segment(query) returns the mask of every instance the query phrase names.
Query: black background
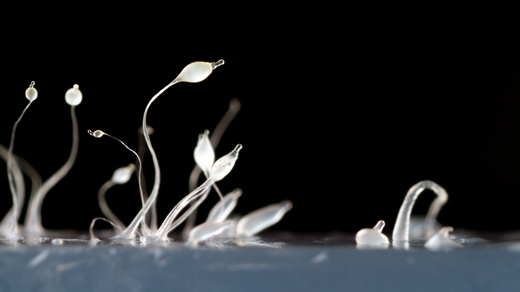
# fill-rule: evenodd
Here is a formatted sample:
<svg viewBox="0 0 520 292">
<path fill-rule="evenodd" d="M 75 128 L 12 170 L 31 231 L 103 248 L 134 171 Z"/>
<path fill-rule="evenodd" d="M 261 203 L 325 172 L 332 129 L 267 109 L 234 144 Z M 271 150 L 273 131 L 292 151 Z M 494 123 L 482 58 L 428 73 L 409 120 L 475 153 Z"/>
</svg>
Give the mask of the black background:
<svg viewBox="0 0 520 292">
<path fill-rule="evenodd" d="M 83 18 L 70 14 L 57 19 L 26 20 L 29 30 L 3 28 L 2 101 L 0 108 L 0 143 L 8 145 L 12 126 L 27 103 L 23 93 L 33 79 L 39 95 L 19 125 L 14 152 L 29 161 L 46 180 L 67 160 L 71 145 L 70 107 L 64 102 L 64 93 L 74 84 L 78 83 L 85 99 L 77 108 L 80 130 L 80 148 L 76 163 L 66 178 L 50 191 L 43 204 L 43 225 L 53 229 L 87 229 L 92 219 L 102 215 L 97 205 L 97 191 L 117 168 L 134 162 L 134 156 L 111 138 L 95 139 L 87 134 L 87 129 L 100 129 L 121 139 L 132 148 L 137 149 L 137 132 L 146 105 L 151 97 L 175 78 L 184 66 L 194 61 L 227 61 L 206 80 L 198 84 L 178 84 L 169 89 L 150 107 L 148 122 L 155 130 L 152 139 L 162 169 L 162 182 L 158 200 L 160 218 L 164 218 L 175 203 L 188 193 L 188 178 L 194 163 L 192 154 L 199 133 L 214 128 L 226 110 L 231 97 L 240 98 L 242 109 L 225 134 L 216 151 L 218 157 L 230 152 L 238 142 L 244 146 L 233 172 L 218 185 L 226 193 L 239 186 L 244 192 L 235 211 L 244 214 L 266 205 L 290 199 L 295 206 L 276 228 L 301 232 L 354 231 L 373 226 L 380 218 L 387 222 L 387 232 L 391 231 L 401 203 L 409 187 L 421 180 L 434 180 L 448 191 L 451 198 L 438 217 L 441 223 L 459 228 L 496 231 L 517 229 L 517 198 L 520 192 L 520 59 L 515 41 L 518 35 L 503 32 L 510 24 L 491 24 L 484 16 L 461 20 L 458 16 L 447 19 L 445 15 L 406 17 L 402 15 L 379 17 L 370 13 L 355 19 L 349 14 L 304 16 L 292 11 L 266 13 L 259 17 L 233 20 L 210 12 L 186 12 L 182 19 L 166 14 L 155 17 L 144 12 L 107 11 L 100 9 Z M 140 204 L 137 183 L 135 178 L 126 185 L 113 187 L 107 195 L 110 206 L 127 224 L 138 211 Z M 6 177 L 0 187 L 2 215 L 11 207 Z M 425 213 L 433 195 L 425 193 L 414 212 Z M 150 190 L 153 180 L 153 169 L 148 155 L 144 169 Z M 201 208 L 203 218 L 218 198 L 213 194 Z"/>
</svg>

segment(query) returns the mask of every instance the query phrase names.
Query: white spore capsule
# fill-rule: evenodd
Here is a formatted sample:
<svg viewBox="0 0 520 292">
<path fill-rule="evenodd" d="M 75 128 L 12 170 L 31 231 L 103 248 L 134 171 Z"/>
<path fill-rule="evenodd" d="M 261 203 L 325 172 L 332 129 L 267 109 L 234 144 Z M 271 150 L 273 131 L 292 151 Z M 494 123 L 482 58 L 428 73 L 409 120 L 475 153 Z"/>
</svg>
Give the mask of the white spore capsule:
<svg viewBox="0 0 520 292">
<path fill-rule="evenodd" d="M 292 201 L 285 200 L 277 204 L 273 204 L 259 209 L 248 214 L 240 219 L 237 225 L 236 229 L 236 233 L 238 237 L 246 238 L 251 237 L 263 230 L 279 222 L 285 214 L 288 211 L 292 209 Z"/>
<path fill-rule="evenodd" d="M 99 130 L 97 130 L 93 132 L 90 130 L 88 130 L 88 133 L 92 136 L 97 137 L 95 138 L 100 138 L 106 134 L 103 131 Z"/>
<path fill-rule="evenodd" d="M 463 246 L 459 243 L 449 238 L 449 233 L 453 231 L 453 227 L 447 226 L 448 227 L 443 227 L 439 232 L 434 235 L 425 243 L 425 247 L 431 250 L 438 251 L 444 251 L 462 247 Z"/>
<path fill-rule="evenodd" d="M 112 177 L 112 181 L 117 184 L 125 184 L 131 177 L 135 169 L 135 165 L 132 163 L 128 165 L 129 166 L 119 168 L 115 171 Z"/>
<path fill-rule="evenodd" d="M 197 83 L 202 81 L 206 79 L 212 72 L 216 68 L 224 64 L 224 60 L 218 60 L 220 61 L 209 63 L 211 62 L 203 62 L 199 61 L 188 64 L 180 73 L 175 80 L 178 82 L 182 82 Z"/>
<path fill-rule="evenodd" d="M 386 235 L 382 234 L 382 231 L 386 223 L 381 219 L 375 226 L 374 228 L 365 228 L 360 230 L 356 235 L 355 240 L 358 245 L 371 246 L 385 246 L 389 245 L 389 240 Z"/>
<path fill-rule="evenodd" d="M 82 100 L 82 94 L 80 90 L 79 89 L 79 85 L 75 84 L 73 87 L 66 92 L 65 97 L 67 103 L 72 106 L 76 106 L 80 104 Z"/>
<path fill-rule="evenodd" d="M 34 87 L 35 82 L 33 80 L 30 85 L 27 89 L 25 93 L 26 98 L 30 101 L 33 101 L 37 98 L 38 94 L 37 90 Z"/>
<path fill-rule="evenodd" d="M 215 154 L 208 136 L 210 131 L 206 130 L 204 134 L 200 135 L 197 145 L 194 151 L 194 158 L 197 164 L 205 174 L 209 175 L 210 171 L 215 160 Z"/>
<path fill-rule="evenodd" d="M 219 181 L 229 174 L 235 164 L 238 157 L 239 152 L 242 148 L 242 144 L 238 144 L 233 151 L 226 155 L 222 157 L 213 164 L 210 174 L 210 178 L 214 181 Z"/>
</svg>

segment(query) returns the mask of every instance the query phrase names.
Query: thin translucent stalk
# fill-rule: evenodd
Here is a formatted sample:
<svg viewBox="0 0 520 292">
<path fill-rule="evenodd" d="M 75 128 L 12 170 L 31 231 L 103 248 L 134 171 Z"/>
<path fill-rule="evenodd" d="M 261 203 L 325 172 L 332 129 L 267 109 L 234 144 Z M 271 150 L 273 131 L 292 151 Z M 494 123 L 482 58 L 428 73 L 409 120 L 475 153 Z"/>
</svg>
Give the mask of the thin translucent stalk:
<svg viewBox="0 0 520 292">
<path fill-rule="evenodd" d="M 207 197 L 209 193 L 210 189 L 209 188 L 199 197 L 201 198 L 195 201 L 195 197 L 191 200 L 190 207 L 187 211 L 171 224 L 170 228 L 168 229 L 167 233 L 169 233 L 185 221 L 188 216 L 190 216 Z"/>
<path fill-rule="evenodd" d="M 238 199 L 242 193 L 242 189 L 236 189 L 224 196 L 224 200 L 220 201 L 212 208 L 207 217 L 206 222 L 221 222 L 225 220 L 237 205 Z"/>
<path fill-rule="evenodd" d="M 19 205 L 17 196 L 16 191 L 13 180 L 12 167 L 12 161 L 14 144 L 16 128 L 23 117 L 26 111 L 29 107 L 33 101 L 30 101 L 24 109 L 22 113 L 15 123 L 12 131 L 10 145 L 8 152 L 7 159 L 7 173 L 8 177 L 9 185 L 11 191 L 13 203 L 13 213 L 12 217 L 14 222 L 11 226 L 10 230 L 10 234 L 16 236 L 18 235 L 18 226 L 17 222 L 19 215 Z"/>
<path fill-rule="evenodd" d="M 68 159 L 64 165 L 54 174 L 50 178 L 46 180 L 36 194 L 29 203 L 29 207 L 25 223 L 25 227 L 28 233 L 40 234 L 43 233 L 44 229 L 41 223 L 41 209 L 42 203 L 48 191 L 58 183 L 69 171 L 73 165 L 78 152 L 79 141 L 78 124 L 75 112 L 75 106 L 71 106 L 71 115 L 73 130 L 73 140 L 71 152 Z"/>
<path fill-rule="evenodd" d="M 155 152 L 151 144 L 150 138 L 148 133 L 146 121 L 147 117 L 148 110 L 150 106 L 156 98 L 160 96 L 163 92 L 173 85 L 178 82 L 175 80 L 169 84 L 158 92 L 149 102 L 145 110 L 143 117 L 142 126 L 145 139 L 154 163 L 155 173 L 154 185 L 151 193 L 143 208 L 139 212 L 128 227 L 119 235 L 119 237 L 126 238 L 131 238 L 135 237 L 135 234 L 139 225 L 144 219 L 145 215 L 149 210 L 156 200 L 158 194 L 160 183 L 160 170 L 158 160 L 156 156 Z"/>
<path fill-rule="evenodd" d="M 427 215 L 426 224 L 426 230 L 433 230 L 437 215 L 440 209 L 446 202 L 448 198 L 447 192 L 441 187 L 433 181 L 421 181 L 410 188 L 399 211 L 399 213 L 394 228 L 392 237 L 393 241 L 409 241 L 409 231 L 411 211 L 418 196 L 426 189 L 432 190 L 437 196 L 437 197 L 432 204 Z"/>
<path fill-rule="evenodd" d="M 151 219 L 148 212 L 145 217 L 145 222 L 150 221 L 150 230 L 154 233 L 157 229 L 157 215 L 156 200 L 151 208 Z M 144 136 L 142 129 L 143 128 L 139 128 L 138 135 L 139 144 L 138 149 L 138 154 L 142 163 L 144 160 L 146 150 Z M 145 202 L 148 198 L 147 189 L 144 174 L 141 173 L 140 180 L 141 178 L 142 189 L 144 200 Z"/>
<path fill-rule="evenodd" d="M 110 224 L 114 227 L 120 229 L 122 229 L 122 227 L 121 227 L 107 219 L 102 217 L 97 217 L 93 219 L 90 226 L 89 231 L 91 237 L 91 241 L 95 239 L 94 233 L 93 228 L 94 230 L 94 226 L 96 222 L 96 221 L 101 220 L 106 222 Z"/>
<path fill-rule="evenodd" d="M 426 230 L 425 229 L 426 238 L 429 238 L 436 234 L 435 226 L 437 221 L 437 216 L 441 208 L 447 201 L 447 195 L 444 197 L 437 197 L 431 204 L 426 216 L 425 224 Z"/>
<path fill-rule="evenodd" d="M 236 116 L 240 110 L 241 105 L 237 98 L 232 98 L 230 101 L 229 108 L 212 133 L 210 140 L 212 146 L 215 150 L 218 145 L 222 136 L 226 130 L 229 125 Z"/>
<path fill-rule="evenodd" d="M 123 228 L 125 227 L 125 226 L 121 220 L 112 212 L 108 205 L 106 201 L 106 197 L 105 195 L 108 189 L 109 189 L 116 184 L 111 180 L 110 180 L 103 184 L 98 193 L 98 202 L 101 210 L 108 220 L 112 221 L 114 224 Z"/>
<path fill-rule="evenodd" d="M 42 181 L 41 177 L 37 171 L 24 159 L 18 156 L 14 155 L 16 159 L 16 161 L 22 170 L 31 180 L 31 190 L 30 197 L 34 197 L 37 192 L 41 186 Z M 22 206 L 20 206 L 21 210 Z"/>
<path fill-rule="evenodd" d="M 216 127 L 213 131 L 210 138 L 210 142 L 214 150 L 217 147 L 223 134 L 224 134 L 227 128 L 236 116 L 240 110 L 241 106 L 240 101 L 236 98 L 231 98 L 228 110 L 219 122 Z M 189 192 L 193 191 L 197 186 L 198 181 L 200 176 L 201 170 L 196 164 L 190 175 L 189 184 Z M 191 214 L 186 222 L 183 232 L 183 237 L 186 238 L 190 235 L 188 234 L 195 224 L 197 210 L 195 209 Z M 222 201 L 222 195 L 220 191 L 215 184 L 215 189 L 219 195 Z"/>
<path fill-rule="evenodd" d="M 31 179 L 31 189 L 30 198 L 34 197 L 41 185 L 41 177 L 33 167 L 24 159 L 18 156 L 13 154 L 13 156 L 15 159 L 12 164 L 13 168 L 13 173 L 15 185 L 18 197 L 18 206 L 19 208 L 18 213 L 19 215 L 22 209 L 25 196 L 25 186 L 22 171 Z M 13 210 L 9 210 L 8 214 L 4 218 L 0 224 L 0 233 L 5 230 L 9 223 L 8 222 L 12 221 Z M 0 144 L 0 156 L 5 160 L 7 160 L 7 150 L 4 146 Z"/>
<path fill-rule="evenodd" d="M 208 190 L 214 182 L 212 179 L 208 179 L 199 187 L 182 199 L 171 211 L 161 225 L 156 234 L 157 239 L 166 240 L 168 232 L 169 231 L 174 219 L 176 218 L 180 211 L 184 209 L 189 203 L 193 201 L 193 199 L 199 196 Z"/>
<path fill-rule="evenodd" d="M 17 160 L 16 160 L 11 163 L 12 169 L 12 173 L 17 196 L 18 210 L 19 215 L 23 204 L 25 192 L 25 184 L 23 175 Z M 4 217 L 0 223 L 0 235 L 4 235 L 8 236 L 13 235 L 12 230 L 12 225 L 15 224 L 17 225 L 17 218 L 15 218 L 14 205 L 13 205 L 8 212 Z M 0 144 L 0 155 L 7 163 L 8 149 Z M 15 155 L 12 155 L 17 159 L 19 158 Z"/>
<path fill-rule="evenodd" d="M 145 203 L 143 195 L 143 191 L 141 182 L 142 164 L 138 154 L 133 150 L 126 145 L 123 141 L 109 134 L 103 132 L 103 135 L 105 135 L 119 142 L 127 149 L 135 155 L 138 161 L 139 168 L 138 179 L 138 183 L 141 197 L 142 205 L 142 211 L 145 207 L 149 200 L 146 201 L 146 205 Z M 126 238 L 126 237 L 122 232 L 122 234 L 115 236 L 117 237 L 121 237 Z M 94 135 L 91 130 L 88 130 L 88 133 L 94 136 Z M 124 233 L 128 228 L 123 231 Z M 147 228 L 146 226 L 145 229 Z"/>
</svg>

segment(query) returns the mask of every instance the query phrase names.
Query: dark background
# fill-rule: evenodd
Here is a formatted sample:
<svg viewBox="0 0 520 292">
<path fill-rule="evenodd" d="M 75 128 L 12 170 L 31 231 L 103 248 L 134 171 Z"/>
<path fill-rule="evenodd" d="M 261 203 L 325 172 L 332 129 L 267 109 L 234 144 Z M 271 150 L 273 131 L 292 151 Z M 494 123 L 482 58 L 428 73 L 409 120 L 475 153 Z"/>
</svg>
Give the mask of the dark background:
<svg viewBox="0 0 520 292">
<path fill-rule="evenodd" d="M 194 164 L 192 152 L 200 132 L 213 129 L 227 109 L 229 98 L 238 97 L 243 108 L 225 134 L 216 151 L 218 157 L 228 153 L 238 142 L 244 146 L 234 171 L 218 185 L 224 193 L 239 187 L 245 191 L 235 211 L 244 214 L 266 205 L 290 199 L 295 206 L 275 228 L 301 232 L 354 231 L 373 226 L 380 218 L 387 222 L 387 233 L 391 232 L 401 203 L 409 187 L 421 180 L 430 179 L 444 187 L 451 197 L 438 217 L 441 223 L 459 228 L 500 231 L 517 229 L 517 197 L 520 193 L 520 59 L 515 41 L 518 35 L 505 33 L 506 24 L 490 26 L 484 18 L 460 21 L 443 17 L 415 18 L 388 17 L 381 19 L 376 16 L 352 20 L 347 15 L 315 18 L 299 17 L 272 13 L 249 21 L 237 20 L 225 25 L 210 17 L 204 29 L 192 28 L 196 20 L 189 22 L 164 16 L 143 18 L 122 13 L 115 18 L 101 12 L 73 21 L 47 19 L 32 23 L 30 31 L 4 29 L 0 129 L 0 143 L 8 145 L 12 126 L 27 103 L 23 93 L 33 79 L 39 94 L 20 124 L 16 137 L 15 153 L 29 161 L 46 180 L 67 160 L 71 145 L 70 109 L 64 100 L 65 91 L 78 83 L 85 99 L 77 108 L 80 131 L 80 148 L 76 163 L 66 178 L 50 191 L 43 204 L 43 225 L 55 229 L 87 229 L 92 219 L 102 215 L 97 205 L 97 191 L 117 168 L 135 161 L 134 156 L 111 138 L 95 139 L 87 134 L 87 129 L 100 129 L 121 139 L 133 149 L 137 149 L 137 132 L 146 105 L 151 97 L 175 78 L 184 66 L 194 61 L 216 61 L 222 58 L 227 62 L 200 84 L 178 84 L 166 91 L 151 107 L 147 121 L 155 130 L 152 140 L 161 165 L 162 181 L 158 202 L 161 220 L 188 191 L 188 177 Z M 113 187 L 107 194 L 109 205 L 127 224 L 138 211 L 140 204 L 136 178 L 126 185 Z M 2 215 L 11 207 L 6 177 L 0 186 Z M 434 195 L 427 193 L 418 202 L 414 213 L 425 213 Z M 153 182 L 153 168 L 148 155 L 144 169 L 150 190 Z M 218 198 L 212 194 L 201 208 L 202 219 Z"/>
</svg>

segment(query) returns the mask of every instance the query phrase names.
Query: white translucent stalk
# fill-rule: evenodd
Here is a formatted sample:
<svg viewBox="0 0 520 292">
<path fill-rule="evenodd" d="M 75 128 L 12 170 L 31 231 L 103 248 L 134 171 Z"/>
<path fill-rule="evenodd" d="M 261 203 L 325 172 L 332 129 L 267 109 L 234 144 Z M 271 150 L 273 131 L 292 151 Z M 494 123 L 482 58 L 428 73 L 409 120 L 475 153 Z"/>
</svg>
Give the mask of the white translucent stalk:
<svg viewBox="0 0 520 292">
<path fill-rule="evenodd" d="M 190 232 L 188 240 L 186 245 L 193 246 L 197 246 L 200 241 L 204 241 L 219 235 L 227 229 L 231 228 L 234 224 L 233 221 L 224 221 L 222 222 L 206 222 L 196 227 Z"/>
<path fill-rule="evenodd" d="M 251 237 L 263 230 L 277 223 L 282 219 L 286 212 L 292 209 L 292 204 L 289 200 L 285 200 L 280 203 L 267 206 L 252 212 L 241 218 L 238 223 L 236 229 L 237 237 Z"/>
<path fill-rule="evenodd" d="M 214 150 L 217 147 L 223 134 L 231 122 L 240 110 L 240 103 L 238 99 L 232 98 L 229 105 L 229 109 L 220 121 L 212 133 L 210 138 L 210 142 Z M 197 186 L 197 183 L 201 172 L 201 168 L 196 165 L 192 171 L 190 175 L 189 186 L 190 191 L 194 190 Z"/>
<path fill-rule="evenodd" d="M 35 196 L 40 187 L 42 182 L 41 177 L 37 171 L 24 159 L 15 155 L 14 156 L 15 158 L 17 163 L 23 172 L 30 178 L 31 182 L 31 190 L 30 197 L 31 197 Z M 22 206 L 20 206 L 21 210 Z M 23 175 L 22 178 L 23 180 Z"/>
<path fill-rule="evenodd" d="M 167 240 L 167 234 L 173 230 L 172 225 L 174 221 L 180 212 L 192 202 L 202 196 L 206 192 L 208 191 L 211 186 L 215 181 L 208 179 L 200 186 L 181 200 L 170 212 L 165 219 L 157 231 L 154 237 L 160 240 Z"/>
<path fill-rule="evenodd" d="M 208 191 L 212 184 L 221 180 L 228 175 L 235 165 L 239 153 L 242 148 L 242 145 L 238 144 L 233 151 L 217 160 L 213 165 L 210 174 L 210 178 L 208 179 L 200 186 L 181 200 L 171 211 L 161 225 L 154 237 L 160 240 L 167 240 L 168 233 L 172 231 L 172 224 L 179 213 L 193 201 L 197 198 L 201 196 L 207 191 Z"/>
<path fill-rule="evenodd" d="M 236 98 L 232 98 L 230 101 L 228 110 L 225 114 L 221 119 L 212 133 L 210 140 L 213 149 L 216 149 L 219 143 L 222 136 L 231 122 L 235 117 L 240 110 L 240 101 Z M 189 182 L 189 192 L 193 191 L 197 186 L 198 181 L 201 173 L 201 169 L 196 164 L 190 175 Z M 186 222 L 183 232 L 183 238 L 187 238 L 191 229 L 192 229 L 195 224 L 197 210 L 195 209 L 191 214 Z M 214 185 L 216 190 L 219 188 L 215 185 Z"/>
<path fill-rule="evenodd" d="M 18 225 L 17 223 L 19 215 L 19 207 L 18 198 L 15 187 L 13 179 L 12 167 L 13 152 L 15 137 L 16 129 L 18 125 L 23 117 L 25 113 L 32 103 L 37 97 L 38 94 L 36 89 L 34 87 L 35 83 L 33 80 L 25 93 L 26 97 L 29 101 L 29 102 L 22 112 L 22 113 L 15 123 L 12 130 L 10 144 L 7 157 L 7 172 L 10 190 L 11 190 L 13 204 L 12 211 L 13 209 L 11 225 L 7 234 L 5 235 L 8 237 L 15 238 L 19 238 L 18 229 Z"/>
<path fill-rule="evenodd" d="M 18 238 L 17 233 L 13 233 L 15 228 L 13 225 L 18 225 L 16 215 L 20 213 L 22 207 L 25 194 L 25 184 L 22 172 L 18 163 L 17 159 L 11 162 L 11 167 L 13 179 L 16 195 L 17 204 L 13 204 L 13 205 L 8 212 L 1 221 L 0 226 L 0 236 L 3 236 L 7 238 Z M 8 151 L 9 150 L 0 144 L 0 155 L 7 163 Z M 14 210 L 15 206 L 19 206 L 17 210 Z M 15 158 L 17 156 L 13 155 Z"/>
<path fill-rule="evenodd" d="M 107 136 L 121 143 L 124 147 L 135 155 L 137 159 L 139 164 L 139 168 L 138 181 L 139 189 L 143 206 L 142 208 L 146 207 L 145 206 L 145 201 L 144 200 L 142 187 L 141 180 L 142 164 L 138 154 L 133 150 L 126 145 L 123 141 L 119 139 L 100 130 L 97 130 L 93 132 L 89 129 L 88 132 L 91 136 L 98 138 L 100 138 L 104 136 Z M 119 235 L 117 236 L 120 237 L 126 237 L 123 235 L 124 236 Z M 147 228 L 145 224 L 145 229 Z M 148 203 L 149 199 L 148 201 L 146 203 Z"/>
<path fill-rule="evenodd" d="M 207 218 L 206 222 L 221 222 L 225 220 L 237 205 L 238 199 L 242 194 L 242 189 L 236 189 L 225 196 L 223 200 L 219 201 L 211 210 Z"/>
<path fill-rule="evenodd" d="M 112 212 L 108 205 L 106 201 L 105 195 L 108 190 L 109 189 L 116 184 L 111 180 L 110 180 L 106 182 L 102 185 L 102 186 L 98 192 L 98 203 L 101 210 L 104 215 L 108 220 L 112 221 L 116 225 L 120 226 L 124 228 L 125 227 L 121 220 Z"/>
<path fill-rule="evenodd" d="M 41 207 L 45 197 L 52 187 L 54 187 L 62 178 L 66 176 L 69 171 L 72 167 L 76 158 L 78 151 L 79 141 L 78 124 L 75 112 L 75 106 L 71 106 L 71 114 L 73 130 L 73 139 L 71 152 L 67 161 L 57 172 L 44 182 L 34 197 L 30 200 L 27 214 L 25 224 L 26 233 L 34 235 L 38 235 L 44 233 L 44 229 L 41 223 Z"/>
<path fill-rule="evenodd" d="M 108 189 L 117 184 L 124 184 L 128 182 L 131 176 L 135 169 L 135 165 L 133 164 L 127 165 L 129 166 L 119 168 L 115 171 L 112 178 L 104 184 L 102 186 L 98 192 L 98 202 L 101 210 L 108 220 L 112 221 L 116 225 L 124 228 L 125 226 L 121 220 L 112 212 L 108 205 L 106 201 L 106 193 Z"/>
<path fill-rule="evenodd" d="M 418 196 L 426 189 L 432 190 L 437 196 L 437 197 L 432 204 L 427 215 L 426 222 L 426 226 L 427 234 L 434 230 L 437 215 L 441 207 L 447 202 L 448 196 L 446 191 L 439 185 L 432 181 L 421 181 L 410 188 L 399 211 L 399 213 L 394 228 L 392 237 L 393 241 L 409 241 L 409 236 L 410 218 L 413 206 Z"/>
<path fill-rule="evenodd" d="M 147 126 L 147 113 L 152 103 L 165 91 L 170 87 L 180 82 L 197 83 L 207 78 L 212 72 L 216 68 L 224 64 L 224 60 L 220 60 L 214 63 L 206 62 L 194 62 L 187 65 L 173 81 L 158 92 L 149 102 L 146 107 L 143 115 L 142 126 L 144 137 L 153 160 L 155 172 L 154 183 L 150 197 L 148 200 L 150 204 L 146 204 L 136 216 L 129 226 L 124 230 L 121 236 L 127 238 L 134 238 L 136 230 L 150 208 L 156 200 L 158 194 L 160 183 L 160 169 L 157 157 L 151 143 Z"/>
<path fill-rule="evenodd" d="M 214 131 L 209 140 L 210 145 L 212 150 L 216 149 L 217 146 L 223 134 L 240 109 L 240 103 L 238 99 L 234 98 L 230 101 L 228 110 L 224 116 L 220 121 Z M 197 163 L 190 175 L 189 184 L 189 188 L 190 192 L 196 188 L 199 177 L 201 172 L 201 168 Z M 186 238 L 190 235 L 188 234 L 195 224 L 197 210 L 195 209 L 191 214 L 188 219 L 185 225 L 183 232 L 183 237 Z M 223 199 L 222 194 L 216 184 L 212 185 L 221 199 Z M 209 174 L 204 171 L 204 172 L 207 179 Z M 199 136 L 199 142 L 198 147 L 201 139 Z"/>
<path fill-rule="evenodd" d="M 157 223 L 158 219 L 157 214 L 157 201 L 155 201 L 151 208 L 151 214 L 147 213 L 145 217 L 145 222 L 149 222 L 151 232 L 155 232 L 157 229 Z M 142 127 L 140 127 L 138 131 L 138 138 L 139 144 L 137 152 L 142 162 L 144 162 L 145 154 L 147 148 Z M 148 195 L 146 181 L 143 173 L 141 173 L 141 181 L 144 199 L 146 202 L 148 199 Z M 150 126 L 147 126 L 149 135 L 151 135 L 154 133 L 154 129 Z"/>
<path fill-rule="evenodd" d="M 93 231 L 95 224 L 98 220 L 101 220 L 111 224 L 114 228 L 121 229 L 123 228 L 119 226 L 113 222 L 105 218 L 99 217 L 97 217 L 93 219 L 89 228 L 90 238 L 90 240 L 91 244 L 96 245 L 99 241 L 100 240 L 96 238 Z"/>
<path fill-rule="evenodd" d="M 463 246 L 459 243 L 449 238 L 449 233 L 453 231 L 453 227 L 447 227 L 443 227 L 439 232 L 434 235 L 425 243 L 425 247 L 431 250 L 439 251 L 442 250 L 450 250 L 454 248 L 459 248 Z"/>
<path fill-rule="evenodd" d="M 37 171 L 26 161 L 22 158 L 15 155 L 12 156 L 16 159 L 12 163 L 14 180 L 17 193 L 18 201 L 18 206 L 19 208 L 18 213 L 19 215 L 22 209 L 25 196 L 25 187 L 23 175 L 20 169 L 30 178 L 31 182 L 31 189 L 30 198 L 34 197 L 41 185 L 41 178 Z M 8 230 L 9 222 L 13 222 L 13 210 L 10 210 L 4 218 L 0 224 L 0 234 L 3 234 L 2 230 Z M 7 150 L 4 146 L 0 144 L 0 156 L 5 160 L 7 160 Z"/>
<path fill-rule="evenodd" d="M 228 110 L 219 122 L 216 127 L 213 131 L 210 140 L 212 146 L 215 150 L 218 145 L 222 136 L 225 132 L 227 128 L 232 121 L 236 116 L 240 110 L 241 106 L 240 101 L 236 98 L 232 98 L 230 101 Z"/>
<path fill-rule="evenodd" d="M 380 246 L 389 246 L 389 241 L 386 235 L 382 234 L 383 229 L 385 225 L 385 221 L 381 220 L 372 228 L 364 228 L 357 232 L 355 239 L 358 245 L 371 246 L 377 247 Z"/>
<path fill-rule="evenodd" d="M 189 205 L 189 206 L 188 210 L 183 213 L 182 215 L 175 219 L 176 220 L 172 223 L 167 231 L 167 235 L 168 234 L 181 224 L 191 215 L 195 212 L 200 204 L 205 201 L 210 191 L 210 188 L 207 188 L 202 194 L 194 196 L 190 199 L 187 201 L 186 206 Z"/>
</svg>

